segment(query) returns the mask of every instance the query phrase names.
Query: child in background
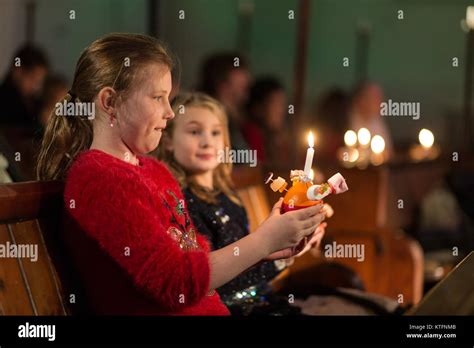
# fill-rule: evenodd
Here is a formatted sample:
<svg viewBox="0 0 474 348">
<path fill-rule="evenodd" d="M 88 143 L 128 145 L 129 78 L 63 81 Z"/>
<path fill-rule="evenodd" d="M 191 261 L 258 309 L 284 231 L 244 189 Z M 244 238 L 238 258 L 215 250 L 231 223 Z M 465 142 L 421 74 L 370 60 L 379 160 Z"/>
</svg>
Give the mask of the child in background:
<svg viewBox="0 0 474 348">
<path fill-rule="evenodd" d="M 164 135 L 164 141 L 158 150 L 160 159 L 166 163 L 182 187 L 191 217 L 199 232 L 207 236 L 214 250 L 225 247 L 249 235 L 248 219 L 241 202 L 233 188 L 231 177 L 232 163 L 223 163 L 219 156 L 220 151 L 230 147 L 226 114 L 222 105 L 216 100 L 202 93 L 188 93 L 177 97 L 173 105 L 176 118 L 169 123 Z M 268 283 L 282 271 L 270 258 L 243 273 L 218 289 L 222 299 L 229 307 L 232 313 L 247 314 L 253 313 L 282 314 L 299 313 L 298 309 L 289 305 L 287 298 L 273 295 Z M 325 224 L 322 224 L 306 246 L 304 251 L 319 243 L 324 233 Z"/>
</svg>

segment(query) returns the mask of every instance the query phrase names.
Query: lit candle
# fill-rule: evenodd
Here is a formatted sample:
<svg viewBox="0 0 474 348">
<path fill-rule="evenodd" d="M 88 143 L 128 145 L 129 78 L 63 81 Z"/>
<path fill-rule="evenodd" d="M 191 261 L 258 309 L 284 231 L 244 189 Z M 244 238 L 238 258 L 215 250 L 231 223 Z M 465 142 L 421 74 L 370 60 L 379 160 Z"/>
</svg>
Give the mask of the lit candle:
<svg viewBox="0 0 474 348">
<path fill-rule="evenodd" d="M 426 129 L 422 129 L 419 133 L 419 141 L 421 145 L 422 145 L 424 149 L 429 149 L 433 146 L 434 142 L 434 136 L 432 132 L 430 130 Z"/>
<path fill-rule="evenodd" d="M 312 181 L 314 180 L 314 171 L 312 168 L 310 171 L 309 179 Z"/>
<path fill-rule="evenodd" d="M 307 150 L 306 159 L 304 168 L 304 172 L 305 176 L 309 178 L 313 161 L 314 153 L 314 138 L 312 133 L 310 130 L 308 137 L 308 146 L 309 146 Z"/>
<path fill-rule="evenodd" d="M 346 146 L 350 147 L 354 146 L 357 142 L 357 134 L 352 130 L 347 130 L 345 133 L 344 137 L 344 141 L 346 145 Z"/>
<path fill-rule="evenodd" d="M 372 138 L 371 143 L 371 147 L 372 151 L 376 154 L 380 154 L 384 151 L 385 147 L 385 142 L 383 138 L 379 135 L 376 135 Z"/>
<path fill-rule="evenodd" d="M 357 135 L 359 143 L 364 147 L 367 147 L 370 143 L 371 139 L 371 135 L 370 131 L 366 128 L 362 128 L 358 130 L 358 134 Z"/>
</svg>

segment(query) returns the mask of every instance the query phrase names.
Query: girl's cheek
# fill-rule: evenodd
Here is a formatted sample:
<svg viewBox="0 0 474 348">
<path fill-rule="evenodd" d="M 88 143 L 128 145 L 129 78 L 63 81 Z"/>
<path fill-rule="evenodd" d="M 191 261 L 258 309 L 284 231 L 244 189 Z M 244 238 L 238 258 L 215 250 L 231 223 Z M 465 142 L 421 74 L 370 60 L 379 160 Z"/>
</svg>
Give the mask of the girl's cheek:
<svg viewBox="0 0 474 348">
<path fill-rule="evenodd" d="M 224 150 L 224 142 L 223 138 L 219 139 L 218 140 L 216 143 L 216 147 L 215 145 L 217 151 L 221 151 Z"/>
<path fill-rule="evenodd" d="M 174 136 L 175 142 L 174 146 L 173 146 L 176 152 L 179 152 L 181 158 L 191 158 L 192 156 L 195 152 L 197 147 L 194 144 L 194 138 L 190 137 L 185 134 L 175 134 Z"/>
</svg>

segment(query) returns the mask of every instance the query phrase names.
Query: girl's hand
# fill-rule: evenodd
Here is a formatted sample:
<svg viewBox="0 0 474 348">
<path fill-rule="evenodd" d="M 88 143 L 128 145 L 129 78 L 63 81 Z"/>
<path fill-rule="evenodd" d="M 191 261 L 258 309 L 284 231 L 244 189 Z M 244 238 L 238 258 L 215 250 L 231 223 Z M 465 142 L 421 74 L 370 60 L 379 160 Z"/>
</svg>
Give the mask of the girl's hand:
<svg viewBox="0 0 474 348">
<path fill-rule="evenodd" d="M 301 251 L 294 256 L 299 257 L 300 257 L 312 248 L 319 248 L 325 233 L 325 228 L 327 227 L 327 223 L 324 222 L 318 226 L 312 236 L 305 238 L 309 239 L 309 240 Z"/>
<path fill-rule="evenodd" d="M 299 257 L 314 247 L 319 248 L 321 241 L 324 236 L 325 232 L 325 228 L 327 227 L 327 223 L 324 222 L 318 226 L 313 234 L 305 238 L 299 243 L 297 247 L 292 248 L 288 248 L 274 252 L 264 259 L 268 261 L 274 260 L 285 259 L 292 257 Z"/>
<path fill-rule="evenodd" d="M 268 255 L 279 252 L 278 256 L 285 258 L 286 255 L 296 254 L 303 250 L 306 244 L 299 245 L 302 240 L 306 237 L 313 235 L 316 229 L 324 219 L 325 215 L 321 210 L 322 204 L 317 205 L 283 214 L 280 211 L 283 199 L 281 198 L 274 206 L 268 219 L 264 221 L 255 233 L 261 233 L 263 244 L 267 249 Z M 299 247 L 290 253 L 285 249 Z"/>
</svg>

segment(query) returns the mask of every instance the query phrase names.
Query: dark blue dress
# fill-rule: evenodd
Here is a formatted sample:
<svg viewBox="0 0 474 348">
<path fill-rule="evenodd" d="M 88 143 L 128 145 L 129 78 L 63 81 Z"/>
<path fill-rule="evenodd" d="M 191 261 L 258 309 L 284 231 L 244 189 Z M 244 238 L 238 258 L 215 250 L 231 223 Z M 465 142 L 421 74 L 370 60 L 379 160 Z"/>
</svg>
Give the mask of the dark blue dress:
<svg viewBox="0 0 474 348">
<path fill-rule="evenodd" d="M 264 261 L 247 270 L 217 290 L 223 301 L 229 308 L 233 314 L 270 314 L 277 315 L 290 314 L 300 311 L 290 305 L 285 297 L 276 296 L 272 293 L 269 282 L 281 272 L 273 261 Z M 188 187 L 184 191 L 188 211 L 198 232 L 206 236 L 210 240 L 212 250 L 219 249 L 231 244 L 248 235 L 249 231 L 249 224 L 245 209 L 231 201 L 224 193 L 217 194 L 217 204 L 212 204 L 205 202 L 192 193 Z"/>
</svg>

